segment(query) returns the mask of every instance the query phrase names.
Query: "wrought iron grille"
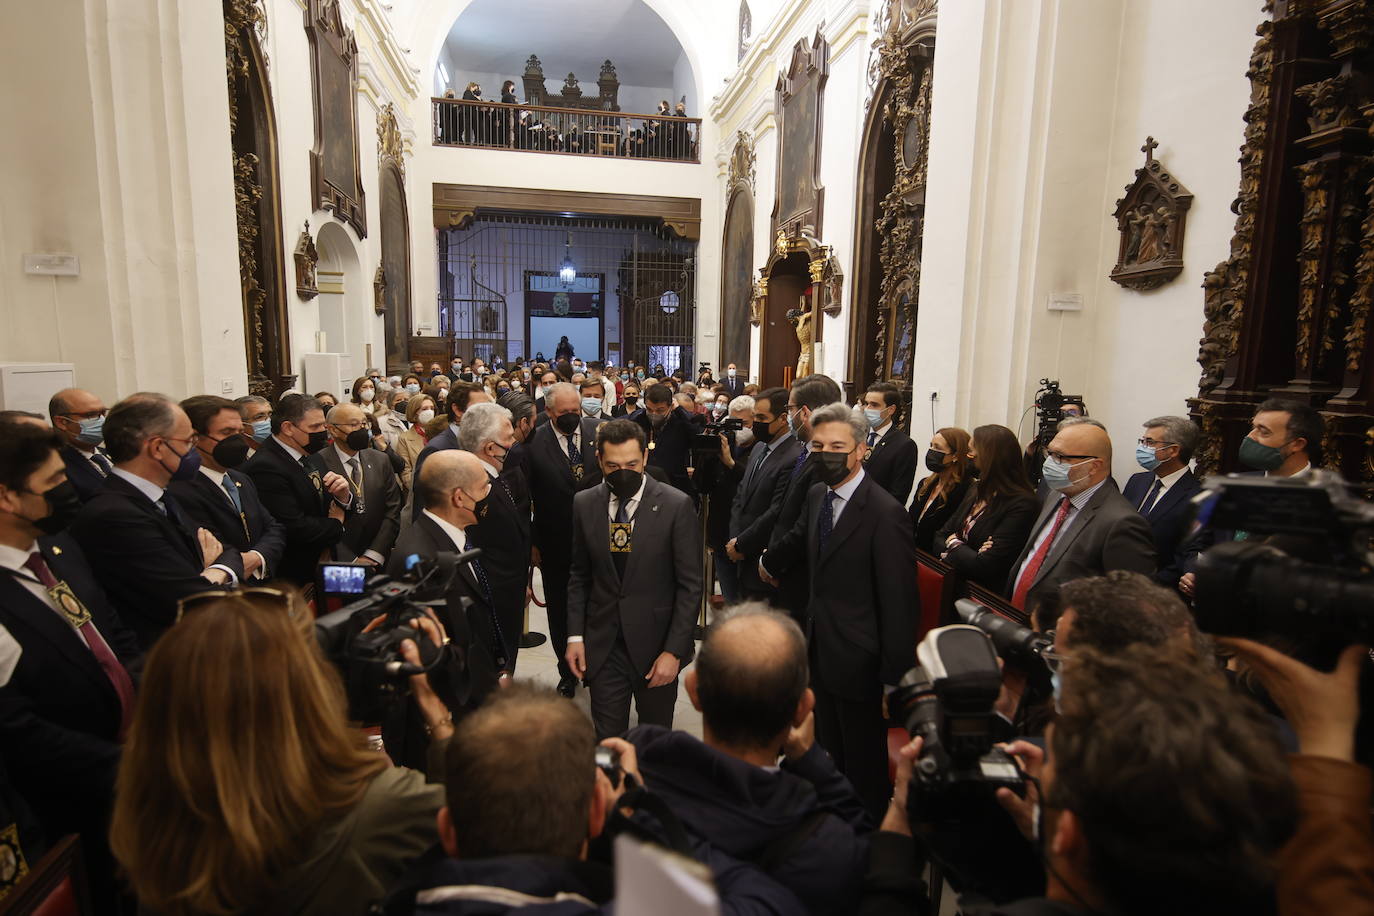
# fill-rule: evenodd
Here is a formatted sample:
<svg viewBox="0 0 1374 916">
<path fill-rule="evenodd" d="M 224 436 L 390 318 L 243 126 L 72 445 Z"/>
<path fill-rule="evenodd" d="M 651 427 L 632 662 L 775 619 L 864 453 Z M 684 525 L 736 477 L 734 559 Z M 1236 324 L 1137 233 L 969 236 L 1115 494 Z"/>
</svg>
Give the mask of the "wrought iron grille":
<svg viewBox="0 0 1374 916">
<path fill-rule="evenodd" d="M 596 325 L 581 326 L 583 343 L 575 352 L 584 359 L 610 360 L 621 366 L 628 360 L 692 374 L 696 317 L 695 242 L 678 238 L 669 230 L 652 220 L 480 211 L 466 228 L 438 231 L 440 332 L 453 339 L 455 352 L 468 358 L 553 356 L 559 335 L 549 336 L 550 318 L 595 320 Z M 577 274 L 570 282 L 558 275 L 568 260 Z"/>
</svg>

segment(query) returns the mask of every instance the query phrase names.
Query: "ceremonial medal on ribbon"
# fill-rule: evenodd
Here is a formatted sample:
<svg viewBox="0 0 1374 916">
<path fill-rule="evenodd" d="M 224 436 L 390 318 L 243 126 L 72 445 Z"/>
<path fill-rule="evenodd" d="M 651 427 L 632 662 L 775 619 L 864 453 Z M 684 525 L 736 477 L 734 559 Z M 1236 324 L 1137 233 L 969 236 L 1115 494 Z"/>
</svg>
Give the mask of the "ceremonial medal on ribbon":
<svg viewBox="0 0 1374 916">
<path fill-rule="evenodd" d="M 65 581 L 60 581 L 47 589 L 48 594 L 67 620 L 74 628 L 79 629 L 92 619 L 91 614 Z"/>
<path fill-rule="evenodd" d="M 611 553 L 630 553 L 632 540 L 632 522 L 610 522 L 610 531 L 609 549 Z"/>
</svg>

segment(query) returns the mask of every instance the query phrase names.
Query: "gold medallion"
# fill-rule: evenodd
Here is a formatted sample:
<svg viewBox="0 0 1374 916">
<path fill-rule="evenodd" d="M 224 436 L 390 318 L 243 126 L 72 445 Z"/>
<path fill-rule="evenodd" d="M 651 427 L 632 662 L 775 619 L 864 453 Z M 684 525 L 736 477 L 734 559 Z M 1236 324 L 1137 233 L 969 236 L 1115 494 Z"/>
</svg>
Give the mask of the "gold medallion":
<svg viewBox="0 0 1374 916">
<path fill-rule="evenodd" d="M 610 533 L 609 548 L 611 553 L 630 553 L 632 540 L 632 522 L 610 522 Z"/>
<path fill-rule="evenodd" d="M 573 475 L 576 480 L 581 480 L 584 475 L 584 465 L 580 463 L 578 464 L 572 465 L 572 471 Z"/>
<path fill-rule="evenodd" d="M 74 628 L 79 629 L 92 619 L 91 615 L 67 583 L 63 581 L 59 581 L 47 589 L 50 597 L 68 621 Z"/>
<path fill-rule="evenodd" d="M 28 874 L 28 868 L 19 841 L 17 825 L 12 823 L 0 829 L 0 898 L 5 897 L 9 890 Z"/>
</svg>

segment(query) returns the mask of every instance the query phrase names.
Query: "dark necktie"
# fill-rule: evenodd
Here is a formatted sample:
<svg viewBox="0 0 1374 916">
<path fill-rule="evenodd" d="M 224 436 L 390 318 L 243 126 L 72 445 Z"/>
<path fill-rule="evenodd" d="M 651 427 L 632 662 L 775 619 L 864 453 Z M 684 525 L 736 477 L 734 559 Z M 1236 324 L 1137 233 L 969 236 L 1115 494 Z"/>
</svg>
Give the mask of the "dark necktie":
<svg viewBox="0 0 1374 916">
<path fill-rule="evenodd" d="M 819 519 L 818 544 L 818 554 L 823 552 L 827 542 L 833 532 L 834 520 L 834 504 L 839 495 L 833 490 L 827 489 Z"/>
<path fill-rule="evenodd" d="M 808 449 L 803 447 L 798 456 L 790 473 L 789 480 L 795 480 L 800 473 L 804 463 L 809 453 Z"/>
<path fill-rule="evenodd" d="M 759 469 L 766 460 L 772 449 L 772 443 L 764 443 L 751 463 L 748 469 L 743 485 L 743 492 L 747 494 L 751 493 L 753 480 L 757 474 Z"/>
<path fill-rule="evenodd" d="M 120 701 L 121 717 L 118 740 L 122 743 L 127 732 L 134 706 L 134 687 L 127 671 L 96 628 L 92 620 L 87 619 L 78 629 L 102 669 L 110 681 Z M 33 551 L 24 564 L 46 589 L 52 589 L 58 583 L 39 552 Z"/>
<path fill-rule="evenodd" d="M 364 513 L 362 473 L 359 456 L 355 455 L 348 461 L 350 479 L 352 486 L 354 498 L 353 508 L 359 513 Z"/>
<path fill-rule="evenodd" d="M 189 524 L 182 513 L 178 503 L 169 492 L 164 491 L 163 495 L 156 503 L 159 509 L 172 523 L 182 537 L 196 563 L 200 564 L 203 560 L 196 526 Z"/>
<path fill-rule="evenodd" d="M 222 480 L 222 485 L 237 513 L 243 515 L 243 509 L 236 485 L 228 473 L 225 473 Z"/>
<path fill-rule="evenodd" d="M 1068 497 L 1061 497 L 1061 501 L 1048 534 L 1026 564 L 1014 588 L 1011 603 L 1020 610 L 1024 610 L 1028 593 L 1047 557 L 1062 526 L 1066 519 L 1072 504 Z"/>
<path fill-rule="evenodd" d="M 505 669 L 509 656 L 500 623 L 496 613 L 494 601 L 487 577 L 479 560 L 474 558 L 470 564 L 482 590 L 484 599 L 489 610 L 493 637 L 493 651 L 499 669 Z"/>
<path fill-rule="evenodd" d="M 623 582 L 625 575 L 629 554 L 625 552 L 612 552 L 611 556 L 619 578 Z M 629 519 L 626 509 L 626 500 L 618 500 L 619 503 L 615 519 L 615 523 L 628 523 Z"/>
<path fill-rule="evenodd" d="M 1162 479 L 1157 478 L 1140 507 L 1139 511 L 1142 516 L 1148 516 L 1153 509 L 1163 488 Z"/>
<path fill-rule="evenodd" d="M 580 454 L 574 443 L 574 437 L 570 435 L 566 437 L 567 443 L 567 451 L 570 467 L 575 467 L 581 464 L 581 459 Z"/>
<path fill-rule="evenodd" d="M 877 440 L 877 435 L 876 431 L 870 431 L 867 438 L 867 446 L 871 448 Z"/>
<path fill-rule="evenodd" d="M 97 448 L 92 452 L 91 459 L 103 476 L 108 476 L 112 470 L 112 464 L 103 452 Z"/>
</svg>

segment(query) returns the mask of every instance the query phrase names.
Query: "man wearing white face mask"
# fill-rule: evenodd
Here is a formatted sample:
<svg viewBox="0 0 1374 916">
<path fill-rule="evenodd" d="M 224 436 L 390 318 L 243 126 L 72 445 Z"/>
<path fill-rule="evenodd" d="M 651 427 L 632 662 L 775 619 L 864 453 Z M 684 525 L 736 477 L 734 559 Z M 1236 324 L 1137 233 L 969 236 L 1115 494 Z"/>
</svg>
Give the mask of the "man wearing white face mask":
<svg viewBox="0 0 1374 916">
<path fill-rule="evenodd" d="M 731 399 L 742 395 L 747 380 L 740 377 L 736 364 L 730 362 L 726 369 L 725 378 L 721 383 L 725 388 Z"/>
<path fill-rule="evenodd" d="M 1028 612 L 1045 599 L 1056 597 L 1061 583 L 1122 568 L 1150 576 L 1156 572 L 1156 554 L 1149 524 L 1109 481 L 1112 453 L 1111 441 L 1104 429 L 1089 423 L 1063 424 L 1048 447 L 1042 477 L 1051 490 L 1029 539 L 1014 565 L 1006 589 L 1013 605 Z"/>
</svg>

